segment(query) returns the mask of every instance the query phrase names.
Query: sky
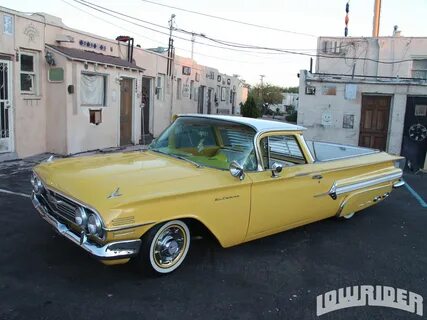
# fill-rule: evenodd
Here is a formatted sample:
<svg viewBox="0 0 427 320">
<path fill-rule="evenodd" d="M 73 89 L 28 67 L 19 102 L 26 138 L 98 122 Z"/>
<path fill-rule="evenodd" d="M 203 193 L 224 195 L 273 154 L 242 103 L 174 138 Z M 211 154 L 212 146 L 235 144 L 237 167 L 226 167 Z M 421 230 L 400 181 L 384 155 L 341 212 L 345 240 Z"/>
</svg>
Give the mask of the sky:
<svg viewBox="0 0 427 320">
<path fill-rule="evenodd" d="M 259 46 L 289 49 L 300 52 L 315 53 L 318 36 L 343 36 L 346 0 L 221 0 L 212 1 L 190 0 L 150 0 L 157 3 L 174 6 L 230 19 L 286 30 L 292 32 L 275 31 L 243 25 L 160 6 L 140 0 L 86 0 L 91 2 L 155 24 L 167 27 L 171 14 L 175 14 L 176 27 L 196 33 L 202 33 L 211 38 Z M 303 69 L 309 69 L 309 57 L 289 54 L 267 54 L 260 52 L 243 52 L 207 46 L 201 43 L 219 45 L 197 37 L 194 46 L 194 58 L 198 63 L 216 68 L 226 74 L 237 74 L 253 86 L 260 82 L 260 75 L 265 75 L 263 82 L 281 86 L 298 86 L 297 73 Z M 119 35 L 129 35 L 135 37 L 135 44 L 139 44 L 144 48 L 167 47 L 168 36 L 129 23 L 90 9 L 72 0 L 1 0 L 1 6 L 24 12 L 44 12 L 60 17 L 67 26 L 114 39 Z M 427 11 L 427 0 L 382 0 L 380 36 L 391 36 L 394 24 L 398 26 L 404 36 L 427 36 L 427 25 L 425 18 Z M 349 36 L 371 36 L 373 15 L 374 0 L 351 0 L 350 4 L 349 23 Z M 191 41 L 175 38 L 176 55 L 191 57 Z M 176 32 L 175 35 L 189 40 L 191 36 Z M 156 26 L 144 24 L 158 30 L 167 31 Z"/>
</svg>

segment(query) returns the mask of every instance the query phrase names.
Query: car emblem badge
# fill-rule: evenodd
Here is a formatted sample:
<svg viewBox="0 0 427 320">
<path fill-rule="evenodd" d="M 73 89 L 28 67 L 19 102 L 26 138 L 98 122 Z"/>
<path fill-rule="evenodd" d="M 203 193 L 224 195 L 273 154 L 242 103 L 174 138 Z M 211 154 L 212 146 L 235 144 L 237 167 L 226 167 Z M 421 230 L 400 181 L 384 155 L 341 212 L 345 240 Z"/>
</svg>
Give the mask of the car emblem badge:
<svg viewBox="0 0 427 320">
<path fill-rule="evenodd" d="M 115 198 L 123 195 L 120 192 L 120 188 L 118 187 L 117 189 L 110 194 L 107 198 L 108 199 Z"/>
</svg>

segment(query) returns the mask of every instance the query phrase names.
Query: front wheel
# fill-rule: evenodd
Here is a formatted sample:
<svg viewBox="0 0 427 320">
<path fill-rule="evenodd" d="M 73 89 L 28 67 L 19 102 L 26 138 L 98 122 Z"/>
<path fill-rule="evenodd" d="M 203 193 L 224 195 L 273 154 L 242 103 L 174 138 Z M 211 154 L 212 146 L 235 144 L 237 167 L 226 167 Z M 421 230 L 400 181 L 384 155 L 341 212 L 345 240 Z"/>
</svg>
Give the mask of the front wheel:
<svg viewBox="0 0 427 320">
<path fill-rule="evenodd" d="M 153 274 L 166 274 L 172 272 L 180 266 L 184 260 L 188 252 L 190 245 L 190 232 L 186 223 L 180 220 L 174 220 L 156 226 L 147 232 L 143 237 L 138 259 L 139 264 L 143 270 Z"/>
<path fill-rule="evenodd" d="M 346 215 L 344 215 L 340 218 L 346 219 L 347 219 L 347 220 L 352 218 L 355 214 L 355 212 L 353 212 Z"/>
</svg>

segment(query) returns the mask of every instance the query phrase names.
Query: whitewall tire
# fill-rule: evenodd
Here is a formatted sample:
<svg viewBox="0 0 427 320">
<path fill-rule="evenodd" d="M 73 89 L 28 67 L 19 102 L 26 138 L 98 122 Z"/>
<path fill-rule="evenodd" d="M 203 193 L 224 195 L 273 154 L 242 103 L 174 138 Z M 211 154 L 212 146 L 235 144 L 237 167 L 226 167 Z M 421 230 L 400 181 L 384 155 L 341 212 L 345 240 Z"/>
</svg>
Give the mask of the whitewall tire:
<svg viewBox="0 0 427 320">
<path fill-rule="evenodd" d="M 186 222 L 179 220 L 173 220 L 160 225 L 156 226 L 146 233 L 142 239 L 142 243 L 139 258 L 140 263 L 142 266 L 144 272 L 150 269 L 151 273 L 158 274 L 167 274 L 172 272 L 175 270 L 182 264 L 186 257 L 190 246 L 190 232 Z"/>
</svg>

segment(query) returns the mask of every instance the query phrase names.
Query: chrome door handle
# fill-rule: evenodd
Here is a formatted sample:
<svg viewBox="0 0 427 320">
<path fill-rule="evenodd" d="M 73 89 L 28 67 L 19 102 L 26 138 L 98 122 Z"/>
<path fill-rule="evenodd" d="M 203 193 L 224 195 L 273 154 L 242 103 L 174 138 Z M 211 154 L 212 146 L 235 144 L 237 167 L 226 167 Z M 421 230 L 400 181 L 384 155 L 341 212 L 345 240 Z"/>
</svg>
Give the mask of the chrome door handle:
<svg viewBox="0 0 427 320">
<path fill-rule="evenodd" d="M 315 174 L 317 175 L 313 175 L 312 178 L 313 179 L 318 179 L 319 180 L 323 178 L 323 176 L 319 174 Z"/>
</svg>

